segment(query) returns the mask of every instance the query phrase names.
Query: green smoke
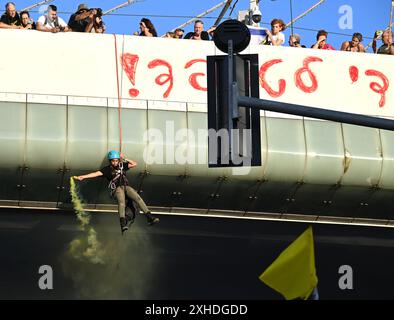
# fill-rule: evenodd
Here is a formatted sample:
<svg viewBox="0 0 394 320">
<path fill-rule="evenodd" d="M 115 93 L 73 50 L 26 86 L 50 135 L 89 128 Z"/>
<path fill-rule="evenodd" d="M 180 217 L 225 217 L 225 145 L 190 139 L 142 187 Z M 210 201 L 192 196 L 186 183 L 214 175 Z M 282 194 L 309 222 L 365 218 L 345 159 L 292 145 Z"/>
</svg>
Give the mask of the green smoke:
<svg viewBox="0 0 394 320">
<path fill-rule="evenodd" d="M 80 223 L 82 229 L 83 231 L 88 224 L 89 226 L 90 218 L 90 214 L 84 211 L 82 203 L 82 201 L 79 196 L 75 182 L 74 177 L 70 177 L 70 190 L 71 200 L 75 211 L 77 215 L 77 218 Z"/>
<path fill-rule="evenodd" d="M 89 299 L 146 299 L 154 282 L 153 277 L 155 273 L 156 255 L 149 235 L 136 222 L 126 236 L 120 236 L 120 230 L 116 233 L 110 232 L 106 225 L 100 225 L 100 217 L 97 217 L 95 230 L 90 224 L 91 215 L 83 210 L 83 203 L 78 194 L 78 186 L 72 178 L 70 184 L 70 193 L 81 231 L 80 236 L 71 241 L 66 250 L 60 257 L 63 274 L 73 282 L 76 298 Z M 100 236 L 101 243 L 98 240 L 98 232 Z"/>
<path fill-rule="evenodd" d="M 97 233 L 93 227 L 89 225 L 90 221 L 90 214 L 84 211 L 83 207 L 82 202 L 78 194 L 77 188 L 73 176 L 70 179 L 70 190 L 71 200 L 79 222 L 83 235 L 77 239 L 75 239 L 69 244 L 68 253 L 76 259 L 81 260 L 85 259 L 91 263 L 96 264 L 104 264 L 104 257 L 105 253 L 100 242 L 98 241 L 97 237 Z"/>
</svg>

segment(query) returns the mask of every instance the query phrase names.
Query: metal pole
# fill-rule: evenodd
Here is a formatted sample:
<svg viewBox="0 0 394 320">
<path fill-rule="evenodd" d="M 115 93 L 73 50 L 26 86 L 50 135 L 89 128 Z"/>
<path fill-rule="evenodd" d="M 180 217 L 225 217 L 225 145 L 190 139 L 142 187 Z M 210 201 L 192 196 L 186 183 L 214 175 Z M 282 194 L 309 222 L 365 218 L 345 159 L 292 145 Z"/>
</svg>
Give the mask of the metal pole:
<svg viewBox="0 0 394 320">
<path fill-rule="evenodd" d="M 394 131 L 394 120 L 374 117 L 351 113 L 323 109 L 292 104 L 249 97 L 244 97 L 238 96 L 238 106 L 248 107 L 258 109 L 301 116 L 338 122 L 381 129 Z"/>
<path fill-rule="evenodd" d="M 291 17 L 291 21 L 293 21 L 293 9 L 292 0 L 289 0 L 290 4 L 290 11 Z M 291 36 L 295 35 L 294 34 L 294 32 L 293 25 L 295 23 L 292 23 L 291 26 Z"/>
<path fill-rule="evenodd" d="M 394 4 L 394 0 L 392 0 L 391 3 L 390 18 L 390 19 L 388 27 L 391 37 L 392 37 L 391 26 L 392 26 L 393 14 Z"/>
<path fill-rule="evenodd" d="M 234 100 L 233 91 L 233 86 L 234 64 L 233 41 L 232 39 L 228 40 L 228 57 L 227 55 L 228 63 L 228 81 L 227 85 L 229 89 L 228 92 L 228 107 L 227 105 L 228 112 L 227 127 L 229 131 L 234 128 L 233 127 L 233 118 L 235 117 L 234 113 L 234 109 L 238 110 L 236 103 L 237 103 L 237 100 Z M 229 145 L 231 149 L 232 143 L 232 138 L 230 134 L 229 137 Z"/>
<path fill-rule="evenodd" d="M 192 23 L 197 20 L 198 20 L 202 17 L 216 10 L 222 6 L 224 6 L 228 0 L 225 0 L 223 1 L 217 5 L 198 15 L 194 18 L 191 19 L 177 27 L 174 28 L 170 31 L 174 31 L 179 28 L 182 28 Z M 164 37 L 164 36 L 165 35 L 161 36 Z"/>
<path fill-rule="evenodd" d="M 106 15 L 111 13 L 122 8 L 130 5 L 136 2 L 140 2 L 137 0 L 129 0 L 124 3 L 107 10 L 108 11 L 103 12 L 103 15 Z"/>
<path fill-rule="evenodd" d="M 223 17 L 226 12 L 230 6 L 233 0 L 227 0 L 227 2 L 219 15 L 214 24 L 216 27 L 219 24 Z"/>
<path fill-rule="evenodd" d="M 32 9 L 45 4 L 54 1 L 52 0 L 43 0 L 45 1 L 41 1 L 35 4 L 29 6 L 21 10 L 22 11 L 28 11 Z"/>
<path fill-rule="evenodd" d="M 320 5 L 327 0 L 320 0 L 320 1 L 304 12 L 295 18 L 290 21 L 290 22 L 286 24 L 286 28 L 287 28 L 292 25 L 297 21 L 303 18 L 304 17 Z"/>
</svg>

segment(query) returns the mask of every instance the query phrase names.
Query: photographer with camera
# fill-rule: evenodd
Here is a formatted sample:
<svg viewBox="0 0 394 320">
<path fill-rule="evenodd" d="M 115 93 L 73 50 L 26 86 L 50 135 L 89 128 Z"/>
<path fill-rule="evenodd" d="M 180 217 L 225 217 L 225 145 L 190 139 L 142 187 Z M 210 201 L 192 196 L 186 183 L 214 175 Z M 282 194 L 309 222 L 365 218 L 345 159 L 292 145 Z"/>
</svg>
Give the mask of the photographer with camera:
<svg viewBox="0 0 394 320">
<path fill-rule="evenodd" d="M 86 4 L 79 4 L 77 11 L 73 14 L 70 17 L 68 24 L 69 28 L 74 32 L 85 32 L 86 27 L 89 23 L 89 17 L 90 13 L 91 13 Z"/>
<path fill-rule="evenodd" d="M 376 54 L 387 54 L 387 55 L 391 54 L 391 44 L 393 40 L 392 38 L 392 34 L 391 30 L 379 30 L 375 32 L 372 45 L 373 52 Z M 377 46 L 377 40 L 381 38 L 382 44 L 378 49 Z"/>
<path fill-rule="evenodd" d="M 105 29 L 101 16 L 102 16 L 102 9 L 98 8 L 91 8 L 90 10 L 86 4 L 79 4 L 77 11 L 71 15 L 69 20 L 68 25 L 73 32 L 86 32 L 90 33 L 93 29 L 97 33 L 104 33 Z"/>
<path fill-rule="evenodd" d="M 59 32 L 66 32 L 71 31 L 71 30 L 66 23 L 62 18 L 57 16 L 57 7 L 54 5 L 48 5 L 48 10 L 46 15 L 42 15 L 37 21 L 36 29 L 39 31 L 56 33 Z"/>
<path fill-rule="evenodd" d="M 288 42 L 290 47 L 302 48 L 306 48 L 306 46 L 305 45 L 301 45 L 301 40 L 300 35 L 296 34 L 294 34 L 289 37 L 289 42 Z"/>
<path fill-rule="evenodd" d="M 285 42 L 285 36 L 283 32 L 286 28 L 286 24 L 280 19 L 273 19 L 271 22 L 271 31 L 267 29 L 266 31 L 267 35 L 265 40 L 262 44 L 266 45 L 279 46 L 283 45 Z"/>
<path fill-rule="evenodd" d="M 105 25 L 102 19 L 102 9 L 100 8 L 93 8 L 95 9 L 90 9 L 90 14 L 88 18 L 88 24 L 85 29 L 85 32 L 92 33 L 90 32 L 99 33 L 104 33 L 105 31 Z"/>
</svg>

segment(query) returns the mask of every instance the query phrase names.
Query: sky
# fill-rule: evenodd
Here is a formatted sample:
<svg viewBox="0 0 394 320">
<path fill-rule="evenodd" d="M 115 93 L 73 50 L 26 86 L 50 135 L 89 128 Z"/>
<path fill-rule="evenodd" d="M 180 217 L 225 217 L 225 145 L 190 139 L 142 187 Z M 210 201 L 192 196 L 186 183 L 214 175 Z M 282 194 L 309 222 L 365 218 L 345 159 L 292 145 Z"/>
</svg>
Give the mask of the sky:
<svg viewBox="0 0 394 320">
<path fill-rule="evenodd" d="M 295 23 L 292 28 L 285 30 L 286 40 L 292 31 L 301 35 L 301 42 L 309 48 L 315 41 L 318 29 L 324 29 L 329 32 L 328 43 L 339 49 L 343 41 L 351 40 L 351 35 L 355 32 L 361 32 L 364 37 L 364 45 L 369 44 L 375 31 L 386 28 L 390 22 L 391 0 L 327 0 L 305 17 Z M 222 0 L 139 0 L 129 6 L 116 11 L 111 15 L 105 17 L 104 21 L 107 26 L 107 33 L 132 34 L 139 29 L 139 22 L 142 17 L 149 18 L 153 23 L 160 36 L 161 35 L 222 2 Z M 262 21 L 261 26 L 267 27 L 273 18 L 279 18 L 287 22 L 316 4 L 319 0 L 260 0 L 260 9 L 262 13 Z M 70 14 L 74 12 L 80 3 L 85 3 L 90 7 L 101 7 L 104 11 L 126 2 L 126 0 L 56 0 L 51 2 L 58 6 L 59 15 L 67 22 Z M 235 8 L 229 17 L 231 9 L 227 11 L 225 18 L 237 18 L 238 12 L 249 8 L 250 0 L 233 0 L 232 4 Z M 219 8 L 202 19 L 206 29 L 212 26 L 221 9 Z M 36 0 L 14 0 L 18 10 L 40 1 Z M 38 8 L 32 10 L 32 17 L 36 20 L 44 8 Z M 186 32 L 192 31 L 193 25 L 184 28 Z M 0 5 L 4 5 L 7 1 L 1 1 Z M 292 5 L 292 12 L 290 8 L 290 1 Z"/>
</svg>

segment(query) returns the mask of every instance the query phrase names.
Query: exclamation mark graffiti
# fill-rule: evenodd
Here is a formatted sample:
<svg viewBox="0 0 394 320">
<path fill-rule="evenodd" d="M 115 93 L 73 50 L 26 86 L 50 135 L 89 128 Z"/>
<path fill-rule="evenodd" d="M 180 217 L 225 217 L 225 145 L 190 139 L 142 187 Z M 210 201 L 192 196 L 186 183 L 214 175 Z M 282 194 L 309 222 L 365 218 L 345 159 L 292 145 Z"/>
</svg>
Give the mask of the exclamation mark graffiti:
<svg viewBox="0 0 394 320">
<path fill-rule="evenodd" d="M 356 82 L 357 80 L 358 82 L 359 75 L 359 71 L 357 67 L 355 66 L 350 66 L 349 69 L 349 74 L 352 81 L 352 84 Z"/>
<path fill-rule="evenodd" d="M 135 77 L 137 66 L 139 60 L 139 56 L 128 53 L 126 53 L 121 56 L 121 61 L 122 67 L 133 86 L 135 86 Z M 134 98 L 138 96 L 139 94 L 139 90 L 132 87 L 129 91 L 129 95 Z"/>
</svg>

